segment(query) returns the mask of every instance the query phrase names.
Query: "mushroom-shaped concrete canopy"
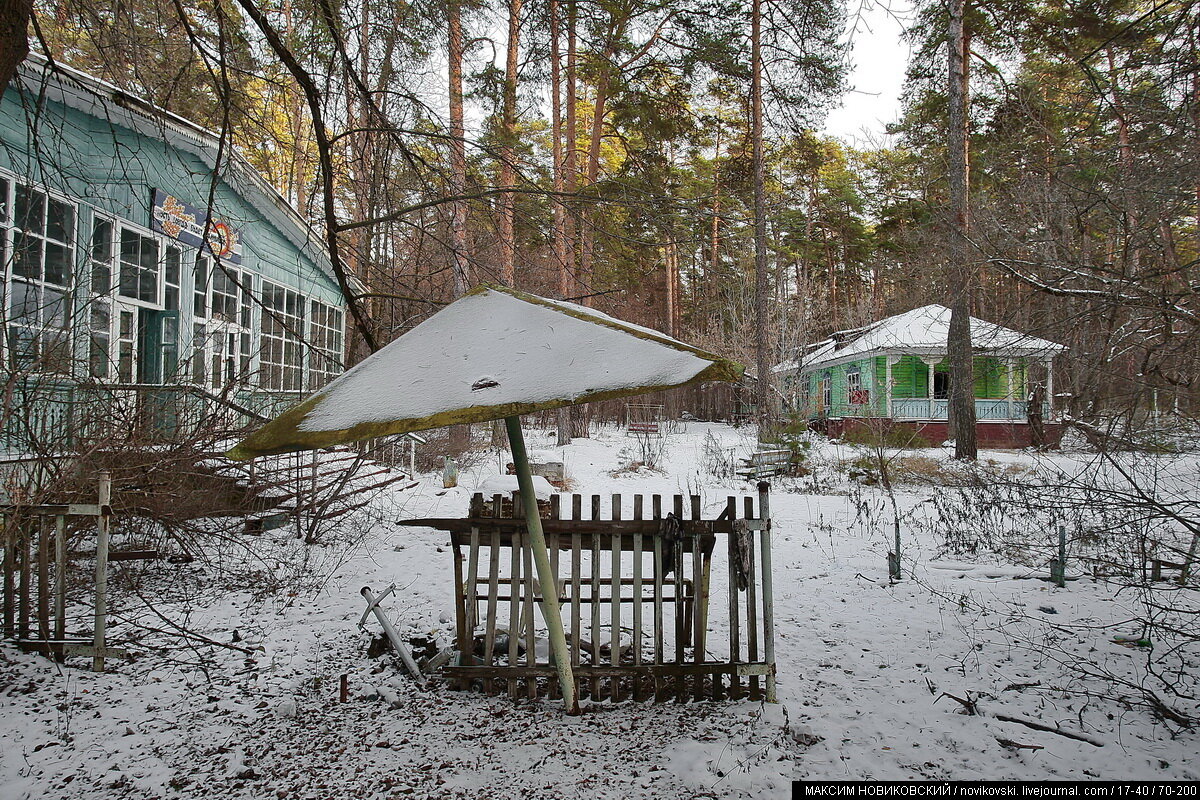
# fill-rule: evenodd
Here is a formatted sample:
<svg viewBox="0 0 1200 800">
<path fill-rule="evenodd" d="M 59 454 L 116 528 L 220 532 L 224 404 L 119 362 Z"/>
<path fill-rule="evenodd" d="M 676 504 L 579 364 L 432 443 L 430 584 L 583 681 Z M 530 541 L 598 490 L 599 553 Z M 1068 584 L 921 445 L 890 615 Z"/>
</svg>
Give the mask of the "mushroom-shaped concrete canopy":
<svg viewBox="0 0 1200 800">
<path fill-rule="evenodd" d="M 737 381 L 743 367 L 647 328 L 627 323 L 591 309 L 503 288 L 482 286 L 455 301 L 330 383 L 326 388 L 276 418 L 229 451 L 229 457 L 242 458 L 329 446 L 367 438 L 507 417 L 574 404 L 638 394 L 703 381 Z"/>
<path fill-rule="evenodd" d="M 502 288 L 480 287 L 453 303 L 351 369 L 315 395 L 278 417 L 231 450 L 229 456 L 241 458 L 328 446 L 355 440 L 504 417 L 522 496 L 531 498 L 535 492 L 518 415 L 587 401 L 608 399 L 709 380 L 737 381 L 743 373 L 740 366 L 643 327 L 626 323 L 590 309 Z M 573 673 L 550 562 L 536 503 L 523 504 L 542 597 L 541 604 L 567 713 L 579 713 Z"/>
</svg>

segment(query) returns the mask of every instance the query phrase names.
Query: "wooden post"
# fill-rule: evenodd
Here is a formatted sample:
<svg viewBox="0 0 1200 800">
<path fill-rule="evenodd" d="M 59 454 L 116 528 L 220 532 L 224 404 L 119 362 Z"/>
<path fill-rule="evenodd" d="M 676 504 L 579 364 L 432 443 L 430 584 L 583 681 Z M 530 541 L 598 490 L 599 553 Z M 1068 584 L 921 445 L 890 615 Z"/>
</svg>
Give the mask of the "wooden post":
<svg viewBox="0 0 1200 800">
<path fill-rule="evenodd" d="M 558 601 L 557 589 L 553 585 L 553 579 L 534 490 L 530 468 L 519 417 L 512 416 L 504 418 L 522 495 L 530 543 L 542 591 L 542 604 L 543 616 L 546 622 L 555 664 L 563 691 L 564 704 L 568 714 L 579 714 L 580 710 L 575 690 L 572 668 Z"/>
<path fill-rule="evenodd" d="M 55 546 L 54 615 L 55 619 L 54 638 L 61 641 L 66 637 L 66 594 L 67 572 L 66 531 L 66 519 L 64 515 L 57 515 L 56 519 Z"/>
<path fill-rule="evenodd" d="M 18 589 L 19 595 L 17 625 L 17 639 L 29 639 L 29 621 L 31 614 L 30 602 L 31 580 L 31 573 L 28 529 L 23 525 L 18 527 L 16 543 L 16 552 L 18 567 Z"/>
<path fill-rule="evenodd" d="M 610 587 L 611 594 L 610 629 L 610 662 L 613 667 L 618 667 L 620 663 L 621 615 L 621 535 L 615 532 L 611 538 L 611 564 Z M 615 672 L 610 682 L 610 698 L 614 703 L 621 700 L 620 679 Z M 618 522 L 621 518 L 621 496 L 615 493 L 612 497 L 612 519 Z"/>
<path fill-rule="evenodd" d="M 642 649 L 643 626 L 642 607 L 643 575 L 643 533 L 634 533 L 633 538 L 633 575 L 632 644 L 634 665 L 639 667 L 643 664 Z M 643 495 L 634 495 L 633 518 L 639 521 L 644 517 Z M 641 675 L 634 678 L 633 699 L 638 702 L 643 699 Z"/>
<path fill-rule="evenodd" d="M 51 632 L 50 618 L 51 606 L 50 563 L 50 529 L 47 518 L 41 514 L 38 518 L 37 530 L 38 540 L 37 551 L 38 555 L 37 568 L 38 585 L 37 590 L 37 598 L 38 636 L 43 640 L 49 640 Z"/>
<path fill-rule="evenodd" d="M 108 557 L 111 513 L 111 474 L 106 470 L 99 473 L 98 490 L 99 516 L 97 520 L 97 549 L 94 618 L 94 641 L 93 672 L 104 672 L 105 627 L 106 623 L 107 600 Z"/>
<path fill-rule="evenodd" d="M 734 572 L 735 551 L 734 538 L 737 534 L 735 529 L 727 538 L 728 589 L 729 609 L 729 660 L 733 665 L 740 661 L 741 655 L 739 620 L 738 586 Z M 730 674 L 730 699 L 741 699 L 741 682 L 736 672 Z M 726 514 L 732 523 L 737 517 L 737 507 L 735 497 L 727 496 Z"/>
<path fill-rule="evenodd" d="M 749 550 L 749 569 L 747 575 L 747 630 L 748 662 L 753 663 L 758 662 L 758 638 L 757 591 L 755 569 L 755 557 L 753 545 L 753 539 L 751 539 Z M 761 700 L 760 683 L 758 676 L 750 676 L 750 700 Z M 745 519 L 754 520 L 753 497 L 744 497 Z"/>
<path fill-rule="evenodd" d="M 581 634 L 581 609 L 582 569 L 581 560 L 582 536 L 578 533 L 571 533 L 571 566 L 572 588 L 571 594 L 572 614 L 572 632 L 571 647 L 572 665 L 577 666 L 581 663 L 580 658 Z M 571 516 L 572 520 L 582 520 L 582 496 L 573 493 Z"/>
<path fill-rule="evenodd" d="M 589 638 L 591 649 L 589 665 L 594 668 L 600 666 L 600 650 L 599 641 L 601 633 L 600 611 L 601 607 L 600 595 L 601 583 L 601 546 L 599 533 L 592 532 L 590 599 L 590 618 L 591 622 Z M 591 519 L 595 521 L 601 519 L 600 495 L 591 495 Z M 600 695 L 601 680 L 594 672 L 590 683 L 592 699 L 598 700 Z"/>
<path fill-rule="evenodd" d="M 16 563 L 15 555 L 16 537 L 16 528 L 13 524 L 13 517 L 9 516 L 1 518 L 4 528 L 3 585 L 3 634 L 5 638 L 12 638 L 16 632 L 15 623 L 16 610 L 15 603 L 16 581 L 15 577 Z"/>
<path fill-rule="evenodd" d="M 774 640 L 773 592 L 771 526 L 769 499 L 769 483 L 761 482 L 757 486 L 759 493 L 759 512 L 765 527 L 760 533 L 761 551 L 762 591 L 764 639 L 764 658 L 770 669 L 766 682 L 766 701 L 773 703 L 778 702 L 776 681 Z"/>
</svg>

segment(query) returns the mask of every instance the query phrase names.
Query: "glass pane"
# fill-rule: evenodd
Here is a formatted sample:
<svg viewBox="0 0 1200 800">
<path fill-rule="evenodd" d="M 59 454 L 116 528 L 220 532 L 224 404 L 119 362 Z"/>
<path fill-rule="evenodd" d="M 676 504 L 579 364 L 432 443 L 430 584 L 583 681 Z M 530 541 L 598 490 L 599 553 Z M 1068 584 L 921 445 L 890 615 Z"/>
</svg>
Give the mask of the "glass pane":
<svg viewBox="0 0 1200 800">
<path fill-rule="evenodd" d="M 97 217 L 93 223 L 93 230 L 91 242 L 91 256 L 94 260 L 108 262 L 112 257 L 112 222 Z"/>
<path fill-rule="evenodd" d="M 111 286 L 112 278 L 110 264 L 103 262 L 92 262 L 91 277 L 91 291 L 96 294 L 105 295 L 111 291 Z"/>
<path fill-rule="evenodd" d="M 89 375 L 94 378 L 105 379 L 109 377 L 109 338 L 107 334 L 91 333 L 89 341 Z"/>
<path fill-rule="evenodd" d="M 167 286 L 164 291 L 164 309 L 171 311 L 175 311 L 179 310 L 179 291 L 177 287 Z"/>
<path fill-rule="evenodd" d="M 157 273 L 158 269 L 158 242 L 148 237 L 140 237 L 140 262 L 143 269 L 152 271 Z"/>
<path fill-rule="evenodd" d="M 50 198 L 48 206 L 46 233 L 48 237 L 68 244 L 74 242 L 74 208 L 70 205 Z"/>
<path fill-rule="evenodd" d="M 107 302 L 93 302 L 90 307 L 90 329 L 97 335 L 101 334 L 107 339 L 110 330 L 111 320 L 110 309 Z"/>
<path fill-rule="evenodd" d="M 119 338 L 128 340 L 132 338 L 134 326 L 134 312 L 122 310 L 119 316 Z"/>
<path fill-rule="evenodd" d="M 13 274 L 33 279 L 41 279 L 42 275 L 43 253 L 43 242 L 40 238 L 22 233 L 18 231 L 14 237 L 14 257 Z"/>
<path fill-rule="evenodd" d="M 134 232 L 122 228 L 121 235 L 121 250 L 120 254 L 122 260 L 135 264 L 139 263 L 140 240 L 140 236 Z"/>
<path fill-rule="evenodd" d="M 50 328 L 66 329 L 68 321 L 68 304 L 64 292 L 46 288 L 44 294 L 43 319 L 46 326 Z"/>
<path fill-rule="evenodd" d="M 45 281 L 65 287 L 71 274 L 72 260 L 72 253 L 71 249 L 60 244 L 48 241 L 45 244 Z"/>
<path fill-rule="evenodd" d="M 167 246 L 165 253 L 165 262 L 164 267 L 165 271 L 164 280 L 166 284 L 178 286 L 180 282 L 180 277 L 181 259 L 182 255 L 180 249 L 172 246 Z"/>
<path fill-rule="evenodd" d="M 28 368 L 36 358 L 36 352 L 37 342 L 35 333 L 32 329 L 13 325 L 9 327 L 9 337 L 10 355 L 14 367 L 18 369 Z"/>
<path fill-rule="evenodd" d="M 143 268 L 140 272 L 139 281 L 138 299 L 146 302 L 153 303 L 157 302 L 158 297 L 157 286 L 157 272 Z"/>
<path fill-rule="evenodd" d="M 43 193 L 25 186 L 18 184 L 16 192 L 15 210 L 16 214 L 15 222 L 18 228 L 39 233 L 44 233 L 44 213 L 45 197 Z"/>
<path fill-rule="evenodd" d="M 19 281 L 14 281 L 11 285 L 12 296 L 10 317 L 12 321 L 35 326 L 39 325 L 38 312 L 39 308 L 38 295 L 38 287 Z"/>
<path fill-rule="evenodd" d="M 43 335 L 42 350 L 42 365 L 45 370 L 61 373 L 69 373 L 71 357 L 68 332 L 64 330 L 46 331 Z"/>
<path fill-rule="evenodd" d="M 6 222 L 9 218 L 9 194 L 10 184 L 8 179 L 0 178 L 0 222 Z"/>
<path fill-rule="evenodd" d="M 124 383 L 133 383 L 134 375 L 133 343 L 128 341 L 120 341 L 118 344 L 118 380 Z"/>
</svg>

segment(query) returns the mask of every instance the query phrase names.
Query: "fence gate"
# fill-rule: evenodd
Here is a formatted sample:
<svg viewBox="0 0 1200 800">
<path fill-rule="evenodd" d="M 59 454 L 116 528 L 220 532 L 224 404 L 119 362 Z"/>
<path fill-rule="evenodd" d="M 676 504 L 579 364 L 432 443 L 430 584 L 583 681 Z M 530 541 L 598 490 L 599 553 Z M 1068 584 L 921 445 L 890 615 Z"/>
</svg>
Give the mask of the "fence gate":
<svg viewBox="0 0 1200 800">
<path fill-rule="evenodd" d="M 621 495 L 570 495 L 569 519 L 562 519 L 561 495 L 539 504 L 579 697 L 610 700 L 775 699 L 775 678 L 768 494 L 765 482 L 759 485 L 757 517 L 754 498 L 728 498 L 723 512 L 714 519 L 702 519 L 700 497 L 634 495 L 628 507 Z M 561 696 L 539 605 L 540 594 L 519 497 L 474 495 L 468 518 L 411 520 L 404 523 L 450 530 L 453 546 L 458 660 L 443 669 L 454 687 L 516 697 Z"/>
</svg>

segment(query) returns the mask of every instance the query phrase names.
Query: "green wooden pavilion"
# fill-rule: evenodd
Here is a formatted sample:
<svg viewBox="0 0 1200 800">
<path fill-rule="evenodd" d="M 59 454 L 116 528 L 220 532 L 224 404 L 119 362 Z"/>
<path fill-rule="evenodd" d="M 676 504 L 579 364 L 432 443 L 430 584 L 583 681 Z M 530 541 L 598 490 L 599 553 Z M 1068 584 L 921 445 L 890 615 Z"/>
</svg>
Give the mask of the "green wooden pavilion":
<svg viewBox="0 0 1200 800">
<path fill-rule="evenodd" d="M 775 369 L 785 396 L 813 427 L 837 437 L 856 428 L 908 430 L 935 445 L 946 438 L 950 372 L 946 349 L 951 309 L 932 303 L 860 328 L 836 332 L 829 338 L 808 346 L 798 359 L 778 365 Z M 1032 443 L 1035 425 L 1042 424 L 1046 444 L 1057 444 L 1063 429 L 1053 405 L 1053 358 L 1067 348 L 1062 345 L 973 317 L 971 327 L 974 361 L 977 434 L 980 445 L 991 447 L 1025 447 Z M 1035 396 L 1040 401 L 1031 414 L 1030 401 Z"/>
</svg>

